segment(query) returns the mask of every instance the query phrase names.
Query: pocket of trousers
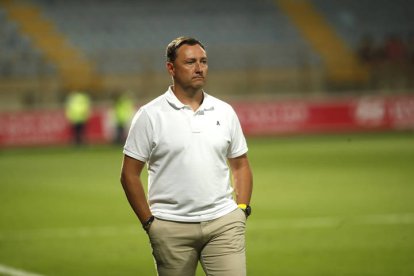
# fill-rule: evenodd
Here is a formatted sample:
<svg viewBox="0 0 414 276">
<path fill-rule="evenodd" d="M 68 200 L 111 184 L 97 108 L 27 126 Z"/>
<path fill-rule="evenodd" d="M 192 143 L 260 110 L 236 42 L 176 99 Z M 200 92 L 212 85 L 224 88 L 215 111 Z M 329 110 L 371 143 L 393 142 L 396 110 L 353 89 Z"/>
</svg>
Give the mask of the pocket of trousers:
<svg viewBox="0 0 414 276">
<path fill-rule="evenodd" d="M 157 223 L 158 225 L 159 220 L 155 217 L 148 231 L 147 232 L 148 235 L 151 236 L 151 234 L 154 230 L 154 228 L 156 228 Z"/>
<path fill-rule="evenodd" d="M 246 214 L 245 213 L 242 209 L 238 208 L 238 211 L 240 212 L 238 212 L 241 217 L 241 219 L 243 222 L 245 224 L 247 220 Z"/>
<path fill-rule="evenodd" d="M 164 257 L 163 256 L 161 248 L 163 242 L 159 239 L 160 231 L 163 231 L 162 230 L 162 221 L 161 221 L 156 218 L 155 218 L 148 232 L 147 232 L 152 250 L 152 254 L 157 264 L 157 266 L 160 265 L 164 264 L 166 261 Z M 160 229 L 161 226 L 161 230 Z"/>
</svg>

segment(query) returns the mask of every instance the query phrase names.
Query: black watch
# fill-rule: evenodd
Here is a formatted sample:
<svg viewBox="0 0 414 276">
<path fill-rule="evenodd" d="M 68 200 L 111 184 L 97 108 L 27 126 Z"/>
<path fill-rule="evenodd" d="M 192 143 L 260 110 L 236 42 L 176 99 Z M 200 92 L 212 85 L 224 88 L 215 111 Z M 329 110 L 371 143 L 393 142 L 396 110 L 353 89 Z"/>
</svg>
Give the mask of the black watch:
<svg viewBox="0 0 414 276">
<path fill-rule="evenodd" d="M 151 216 L 148 220 L 143 223 L 142 225 L 145 231 L 148 231 L 155 218 L 154 216 Z"/>
<path fill-rule="evenodd" d="M 244 211 L 246 215 L 246 217 L 249 217 L 251 214 L 251 206 L 249 205 L 247 205 L 245 209 L 244 210 Z"/>
<path fill-rule="evenodd" d="M 251 206 L 249 205 L 241 204 L 237 205 L 239 206 L 239 208 L 243 210 L 246 216 L 246 218 L 250 216 L 251 214 Z"/>
</svg>

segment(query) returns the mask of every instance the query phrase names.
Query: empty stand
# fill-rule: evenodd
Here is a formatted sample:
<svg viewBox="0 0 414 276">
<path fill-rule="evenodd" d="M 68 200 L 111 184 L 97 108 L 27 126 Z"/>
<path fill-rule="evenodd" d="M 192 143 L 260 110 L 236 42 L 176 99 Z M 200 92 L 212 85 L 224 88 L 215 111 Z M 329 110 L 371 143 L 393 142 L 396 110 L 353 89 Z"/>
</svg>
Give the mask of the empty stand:
<svg viewBox="0 0 414 276">
<path fill-rule="evenodd" d="M 82 53 L 80 52 L 67 41 L 65 35 L 56 30 L 53 22 L 47 20 L 37 6 L 21 1 L 3 1 L 3 6 L 7 11 L 9 18 L 19 24 L 20 32 L 31 38 L 35 47 L 43 51 L 46 58 L 55 64 L 64 87 L 68 89 L 81 89 L 90 88 L 92 83 L 97 79 L 94 75 L 94 69 L 89 60 L 83 57 Z"/>
<path fill-rule="evenodd" d="M 164 60 L 163 55 L 165 45 L 174 38 L 181 35 L 195 36 L 206 43 L 209 48 L 210 55 L 220 55 L 219 62 L 212 58 L 210 63 L 218 68 L 231 69 L 238 69 L 248 66 L 242 59 L 247 51 L 255 57 L 257 65 L 264 67 L 287 66 L 296 67 L 298 50 L 307 50 L 307 44 L 297 31 L 294 26 L 290 24 L 286 16 L 276 9 L 273 1 L 223 1 L 215 0 L 202 2 L 184 1 L 125 1 L 57 1 L 35 0 L 41 6 L 45 14 L 55 22 L 61 32 L 67 35 L 73 43 L 85 51 L 88 56 L 96 62 L 101 72 L 111 74 L 141 71 L 148 67 L 156 71 L 164 70 Z M 146 59 L 151 64 L 142 64 L 142 56 L 150 56 L 152 60 Z M 221 53 L 226 52 L 227 56 Z"/>
<path fill-rule="evenodd" d="M 132 89 L 145 96 L 148 91 L 158 91 L 168 83 L 166 76 L 164 51 L 168 42 L 180 35 L 193 36 L 206 43 L 213 81 L 209 82 L 214 91 L 240 96 L 262 94 L 267 95 L 299 93 L 302 97 L 309 90 L 320 94 L 334 88 L 327 85 L 329 77 L 333 75 L 341 81 L 352 83 L 355 78 L 364 80 L 364 74 L 355 58 L 355 50 L 363 34 L 371 34 L 379 44 L 390 32 L 405 37 L 414 30 L 414 2 L 406 0 L 349 0 L 343 1 L 321 0 L 212 0 L 200 2 L 188 0 L 156 0 L 148 1 L 126 0 L 74 0 L 70 1 L 60 0 L 0 0 L 0 91 L 2 95 L 26 84 L 24 92 L 50 89 L 56 99 L 62 97 L 57 93 L 70 89 L 63 82 L 82 87 L 82 82 L 102 83 L 102 95 L 108 95 L 113 90 Z M 34 82 L 43 83 L 34 88 L 28 85 Z M 346 86 L 355 89 L 363 86 Z M 49 85 L 49 79 L 56 84 Z M 4 86 L 14 81 L 13 85 Z"/>
<path fill-rule="evenodd" d="M 44 75 L 54 74 L 54 69 L 52 64 L 45 61 L 43 53 L 34 47 L 31 39 L 26 35 L 22 35 L 19 31 L 17 24 L 8 20 L 5 10 L 0 8 L 0 76 L 11 77 L 17 76 L 26 77 L 31 77 L 39 74 Z"/>
<path fill-rule="evenodd" d="M 360 82 L 366 82 L 369 76 L 368 70 L 359 64 L 352 48 L 348 47 L 347 42 L 338 36 L 336 31 L 325 19 L 314 6 L 311 1 L 303 1 L 277 0 L 276 3 L 291 17 L 293 22 L 301 31 L 303 35 L 310 43 L 314 50 L 318 52 L 323 59 L 327 73 L 328 81 L 334 84 L 338 84 Z"/>
<path fill-rule="evenodd" d="M 361 37 L 366 34 L 372 35 L 377 42 L 381 42 L 387 34 L 396 34 L 405 37 L 414 31 L 414 2 L 409 0 L 374 0 L 376 1 L 363 0 L 331 1 L 327 0 L 311 0 L 314 4 L 338 33 L 351 47 L 356 48 Z"/>
</svg>

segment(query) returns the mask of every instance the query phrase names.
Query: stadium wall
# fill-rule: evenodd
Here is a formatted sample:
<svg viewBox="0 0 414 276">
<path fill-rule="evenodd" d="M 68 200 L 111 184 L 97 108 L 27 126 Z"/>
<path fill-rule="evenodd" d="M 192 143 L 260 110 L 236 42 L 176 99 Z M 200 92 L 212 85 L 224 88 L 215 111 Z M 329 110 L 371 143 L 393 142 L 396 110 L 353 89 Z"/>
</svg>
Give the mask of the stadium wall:
<svg viewBox="0 0 414 276">
<path fill-rule="evenodd" d="M 243 101 L 231 102 L 238 115 L 246 136 L 281 135 L 288 135 L 314 133 L 333 133 L 350 132 L 410 130 L 414 129 L 414 96 L 406 96 L 384 97 L 373 96 L 342 99 L 322 100 L 299 100 L 251 102 Z M 69 144 L 71 139 L 70 126 L 65 117 L 63 110 L 55 110 L 6 112 L 0 113 L 0 147 L 19 146 L 54 145 Z M 93 112 L 87 126 L 86 134 L 88 143 L 108 143 L 113 140 L 115 127 L 110 108 L 97 108 Z"/>
</svg>

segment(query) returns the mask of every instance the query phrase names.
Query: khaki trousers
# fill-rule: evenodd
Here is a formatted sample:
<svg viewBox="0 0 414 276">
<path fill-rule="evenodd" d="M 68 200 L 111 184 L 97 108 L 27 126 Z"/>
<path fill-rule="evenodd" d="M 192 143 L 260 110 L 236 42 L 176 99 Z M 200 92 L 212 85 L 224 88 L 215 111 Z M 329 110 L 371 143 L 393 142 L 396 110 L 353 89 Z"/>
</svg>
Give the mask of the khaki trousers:
<svg viewBox="0 0 414 276">
<path fill-rule="evenodd" d="M 199 260 L 207 276 L 246 276 L 245 238 L 245 230 L 246 218 L 244 212 L 239 208 L 224 216 L 214 220 L 197 223 L 191 223 L 175 222 L 155 219 L 148 232 L 152 248 L 157 270 L 159 276 L 194 276 Z"/>
</svg>

